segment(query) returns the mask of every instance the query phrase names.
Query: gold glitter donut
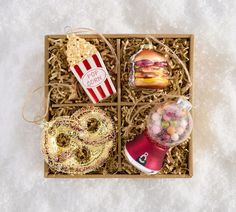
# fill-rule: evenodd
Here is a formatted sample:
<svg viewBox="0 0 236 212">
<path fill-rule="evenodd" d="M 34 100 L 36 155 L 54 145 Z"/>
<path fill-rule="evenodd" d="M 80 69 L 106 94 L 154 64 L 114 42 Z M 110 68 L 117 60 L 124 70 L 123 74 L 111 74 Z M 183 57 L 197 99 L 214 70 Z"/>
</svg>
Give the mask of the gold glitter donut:
<svg viewBox="0 0 236 212">
<path fill-rule="evenodd" d="M 111 118 L 104 111 L 97 107 L 84 107 L 79 110 L 72 115 L 73 119 L 77 120 L 78 124 L 78 128 L 79 127 L 81 131 L 79 135 L 79 137 L 84 143 L 89 144 L 97 145 L 98 144 L 102 144 L 112 139 L 114 139 L 115 133 L 113 122 Z"/>
<path fill-rule="evenodd" d="M 106 141 L 106 143 L 94 146 L 95 145 L 89 145 L 81 141 L 80 136 L 81 130 L 80 130 L 78 122 L 71 117 L 65 116 L 61 116 L 63 117 L 58 117 L 51 121 L 47 123 L 45 127 L 44 127 L 41 146 L 44 157 L 50 168 L 54 171 L 72 175 L 77 174 L 83 174 L 94 170 L 102 165 L 105 161 L 109 155 L 109 153 L 113 146 L 113 141 L 114 137 Z"/>
</svg>

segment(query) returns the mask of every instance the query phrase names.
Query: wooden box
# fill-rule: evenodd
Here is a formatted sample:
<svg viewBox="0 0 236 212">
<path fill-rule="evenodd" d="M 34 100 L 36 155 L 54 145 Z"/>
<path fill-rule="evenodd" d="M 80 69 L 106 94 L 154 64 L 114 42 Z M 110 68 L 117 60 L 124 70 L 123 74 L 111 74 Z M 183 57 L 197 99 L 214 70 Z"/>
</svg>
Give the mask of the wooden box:
<svg viewBox="0 0 236 212">
<path fill-rule="evenodd" d="M 124 157 L 123 152 L 123 146 L 125 142 L 122 139 L 122 132 L 117 133 L 116 149 L 115 149 L 117 169 L 113 172 L 109 173 L 109 171 L 104 173 L 94 172 L 82 175 L 74 175 L 74 176 L 58 173 L 53 173 L 45 162 L 44 176 L 48 178 L 187 178 L 192 177 L 193 173 L 192 156 L 193 158 L 192 141 L 193 143 L 192 134 L 187 144 L 187 153 L 185 156 L 187 167 L 183 168 L 187 170 L 183 173 L 178 173 L 175 169 L 173 172 L 161 173 L 154 175 L 148 175 L 138 172 L 133 173 L 131 172 L 126 172 L 125 167 L 128 163 Z M 142 41 L 147 36 L 144 34 L 107 34 L 103 35 L 108 39 L 113 42 L 117 55 L 121 62 L 116 67 L 117 75 L 115 80 L 117 91 L 117 97 L 113 98 L 108 101 L 104 101 L 94 105 L 105 108 L 111 107 L 115 109 L 116 122 L 118 130 L 122 125 L 122 112 L 124 107 L 130 107 L 134 105 L 134 101 L 130 100 L 125 100 L 122 96 L 124 86 L 124 82 L 122 80 L 122 74 L 125 70 L 124 65 L 129 61 L 123 61 L 124 48 L 122 46 L 126 42 L 130 40 Z M 155 38 L 167 40 L 169 45 L 175 42 L 177 43 L 182 40 L 188 44 L 186 48 L 186 54 L 188 58 L 186 65 L 189 71 L 191 78 L 193 78 L 193 63 L 194 41 L 194 36 L 190 34 L 152 34 Z M 50 57 L 49 47 L 53 45 L 57 45 L 57 40 L 62 39 L 66 40 L 66 35 L 45 35 L 45 84 L 52 83 L 58 81 L 51 81 L 50 71 L 51 67 L 48 61 Z M 93 105 L 89 100 L 85 98 L 85 101 L 79 101 L 71 103 L 58 103 L 50 99 L 50 106 L 51 110 L 58 110 L 62 108 L 71 108 L 69 107 L 77 108 L 88 105 Z M 101 38 L 97 35 L 81 35 L 81 37 L 88 39 L 96 39 L 101 40 Z M 193 87 L 191 87 L 189 91 L 190 101 L 193 102 Z M 49 87 L 45 87 L 45 99 L 46 99 L 49 91 Z M 140 102 L 137 106 L 147 104 L 144 102 Z M 46 119 L 49 120 L 53 117 L 49 114 Z M 53 39 L 55 42 L 49 44 Z M 65 55 L 61 56 L 64 60 Z"/>
</svg>

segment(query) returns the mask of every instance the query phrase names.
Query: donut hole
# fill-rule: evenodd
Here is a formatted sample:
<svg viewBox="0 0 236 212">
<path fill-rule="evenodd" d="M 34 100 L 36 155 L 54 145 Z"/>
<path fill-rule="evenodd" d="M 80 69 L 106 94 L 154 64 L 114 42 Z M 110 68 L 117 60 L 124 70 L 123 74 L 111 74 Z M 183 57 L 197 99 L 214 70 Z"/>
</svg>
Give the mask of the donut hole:
<svg viewBox="0 0 236 212">
<path fill-rule="evenodd" d="M 100 123 L 97 119 L 93 118 L 92 118 L 88 120 L 87 124 L 87 128 L 89 132 L 96 132 L 98 129 L 100 125 Z"/>
<path fill-rule="evenodd" d="M 61 133 L 57 136 L 56 141 L 57 145 L 60 147 L 67 147 L 69 145 L 70 141 L 70 137 L 67 135 L 63 133 Z"/>
<path fill-rule="evenodd" d="M 78 162 L 83 164 L 87 162 L 88 160 L 89 162 L 90 156 L 91 156 L 90 151 L 87 147 L 84 146 L 81 148 L 76 149 L 74 153 L 75 157 L 75 158 Z"/>
</svg>

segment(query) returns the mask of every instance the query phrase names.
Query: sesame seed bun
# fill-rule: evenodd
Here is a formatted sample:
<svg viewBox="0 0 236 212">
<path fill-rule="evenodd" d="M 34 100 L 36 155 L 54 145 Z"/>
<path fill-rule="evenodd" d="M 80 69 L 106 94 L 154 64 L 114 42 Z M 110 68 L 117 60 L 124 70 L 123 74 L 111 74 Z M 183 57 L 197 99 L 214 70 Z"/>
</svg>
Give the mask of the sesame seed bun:
<svg viewBox="0 0 236 212">
<path fill-rule="evenodd" d="M 135 62 L 141 60 L 148 59 L 154 62 L 158 62 L 167 61 L 165 57 L 161 54 L 153 50 L 145 49 L 142 50 L 142 51 L 135 56 L 134 61 Z"/>
</svg>

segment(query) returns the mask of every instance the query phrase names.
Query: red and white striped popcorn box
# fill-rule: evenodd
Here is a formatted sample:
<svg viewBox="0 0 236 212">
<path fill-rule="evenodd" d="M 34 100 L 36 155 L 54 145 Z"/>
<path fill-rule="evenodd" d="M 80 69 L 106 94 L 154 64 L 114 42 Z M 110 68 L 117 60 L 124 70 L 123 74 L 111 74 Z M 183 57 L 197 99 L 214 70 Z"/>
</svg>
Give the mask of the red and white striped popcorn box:
<svg viewBox="0 0 236 212">
<path fill-rule="evenodd" d="M 99 52 L 96 53 L 75 65 L 70 67 L 70 69 L 73 73 L 93 103 L 97 103 L 102 100 L 103 100 L 116 93 L 116 90 L 111 79 L 103 61 Z"/>
</svg>

